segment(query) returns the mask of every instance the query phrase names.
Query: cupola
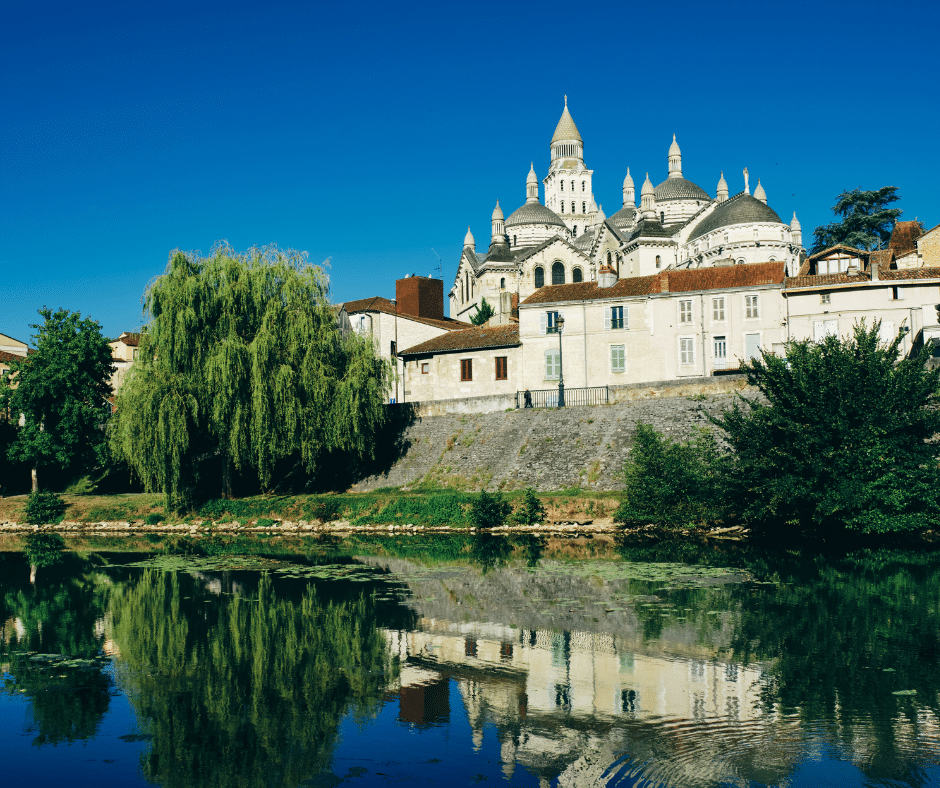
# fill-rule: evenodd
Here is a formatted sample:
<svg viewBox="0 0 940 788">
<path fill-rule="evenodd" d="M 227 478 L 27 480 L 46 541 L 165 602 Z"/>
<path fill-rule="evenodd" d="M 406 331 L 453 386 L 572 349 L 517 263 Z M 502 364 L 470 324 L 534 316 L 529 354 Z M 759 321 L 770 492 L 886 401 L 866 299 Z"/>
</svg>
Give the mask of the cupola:
<svg viewBox="0 0 940 788">
<path fill-rule="evenodd" d="M 570 113 L 567 104 L 567 96 L 565 96 L 565 104 L 563 112 L 554 132 L 550 145 L 552 159 L 567 158 L 583 159 L 583 141 Z"/>
<path fill-rule="evenodd" d="M 717 187 L 716 194 L 718 202 L 723 202 L 728 199 L 729 195 L 728 185 L 724 178 L 722 170 Z"/>
<path fill-rule="evenodd" d="M 470 248 L 471 250 L 475 250 L 475 240 L 473 236 L 469 226 L 463 243 L 464 248 Z"/>
<path fill-rule="evenodd" d="M 495 242 L 497 243 L 502 242 L 504 235 L 504 215 L 498 201 L 497 202 L 492 215 L 492 236 L 491 243 Z"/>
<path fill-rule="evenodd" d="M 656 219 L 655 207 L 654 189 L 647 172 L 646 177 L 641 189 L 641 210 L 644 219 Z"/>
<path fill-rule="evenodd" d="M 677 143 L 675 133 L 668 153 L 668 178 L 682 178 L 681 155 L 681 150 Z"/>
<path fill-rule="evenodd" d="M 790 224 L 791 236 L 792 242 L 797 245 L 802 246 L 802 242 L 801 225 L 794 210 L 793 217 Z"/>
<path fill-rule="evenodd" d="M 534 171 L 534 163 L 530 163 L 530 171 L 526 180 L 526 202 L 529 203 L 538 202 L 539 198 L 538 193 L 539 184 L 538 179 Z"/>
<path fill-rule="evenodd" d="M 623 184 L 623 207 L 635 207 L 635 189 L 634 182 L 631 176 L 629 166 Z"/>
<path fill-rule="evenodd" d="M 754 198 L 766 205 L 767 203 L 767 198 L 766 193 L 759 180 L 754 192 Z"/>
</svg>

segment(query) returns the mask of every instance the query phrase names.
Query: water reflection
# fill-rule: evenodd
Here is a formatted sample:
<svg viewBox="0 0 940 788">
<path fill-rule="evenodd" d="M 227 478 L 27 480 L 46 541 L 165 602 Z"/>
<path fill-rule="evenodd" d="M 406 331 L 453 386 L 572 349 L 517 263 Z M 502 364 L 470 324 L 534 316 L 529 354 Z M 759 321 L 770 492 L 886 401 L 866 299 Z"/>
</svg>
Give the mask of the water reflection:
<svg viewBox="0 0 940 788">
<path fill-rule="evenodd" d="M 140 762 L 143 778 L 162 786 L 292 786 L 336 780 L 338 752 L 359 771 L 346 776 L 347 784 L 369 784 L 376 771 L 371 754 L 403 729 L 434 756 L 416 765 L 397 753 L 382 765 L 383 774 L 440 784 L 429 763 L 451 760 L 488 777 L 561 785 L 655 784 L 685 786 L 787 783 L 831 757 L 851 769 L 857 783 L 936 784 L 940 754 L 940 556 L 885 551 L 815 558 L 675 544 L 615 546 L 627 561 L 577 560 L 575 544 L 483 535 L 448 539 L 425 551 L 419 541 L 370 542 L 369 556 L 362 541 L 334 542 L 297 563 L 347 562 L 310 573 L 195 568 L 172 572 L 104 566 L 102 559 L 68 556 L 29 586 L 23 556 L 0 558 L 5 692 L 28 700 L 35 745 L 95 739 L 116 690 L 128 697 L 147 747 Z M 113 657 L 115 681 L 105 669 Z"/>
</svg>

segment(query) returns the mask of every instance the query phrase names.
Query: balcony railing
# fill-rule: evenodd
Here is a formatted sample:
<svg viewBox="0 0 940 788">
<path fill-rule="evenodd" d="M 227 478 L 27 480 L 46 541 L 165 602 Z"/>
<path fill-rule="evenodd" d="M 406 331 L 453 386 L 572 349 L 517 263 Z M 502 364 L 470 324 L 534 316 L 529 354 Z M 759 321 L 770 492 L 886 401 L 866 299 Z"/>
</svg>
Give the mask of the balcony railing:
<svg viewBox="0 0 940 788">
<path fill-rule="evenodd" d="M 602 387 L 572 388 L 564 387 L 564 397 L 566 407 L 609 404 L 609 390 L 607 386 Z M 551 408 L 558 407 L 558 388 L 543 390 L 530 390 L 531 405 L 526 405 L 525 391 L 516 391 L 516 407 Z"/>
</svg>

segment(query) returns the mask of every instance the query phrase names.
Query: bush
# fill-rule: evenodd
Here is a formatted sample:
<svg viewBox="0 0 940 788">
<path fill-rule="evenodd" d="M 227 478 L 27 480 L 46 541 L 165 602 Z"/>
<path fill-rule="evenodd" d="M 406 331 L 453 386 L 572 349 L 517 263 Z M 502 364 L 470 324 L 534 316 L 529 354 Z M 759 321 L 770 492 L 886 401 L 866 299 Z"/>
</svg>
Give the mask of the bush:
<svg viewBox="0 0 940 788">
<path fill-rule="evenodd" d="M 511 521 L 516 524 L 523 525 L 533 525 L 541 523 L 546 518 L 546 509 L 537 496 L 535 490 L 530 487 L 523 490 L 523 499 L 520 507 L 513 512 L 511 516 Z"/>
<path fill-rule="evenodd" d="M 888 345 L 880 341 L 880 322 L 868 330 L 862 321 L 846 339 L 828 335 L 822 342 L 799 341 L 786 344 L 786 359 L 767 353 L 745 365 L 749 384 L 757 387 L 770 405 L 742 398 L 745 408 L 737 406 L 712 421 L 725 431 L 734 453 L 728 479 L 731 493 L 743 518 L 757 528 L 778 533 L 801 532 L 829 535 L 847 529 L 868 533 L 940 528 L 940 485 L 937 478 L 940 444 L 931 438 L 940 431 L 940 410 L 936 407 L 940 384 L 940 369 L 926 370 L 927 351 L 899 361 L 899 337 Z"/>
<path fill-rule="evenodd" d="M 341 501 L 330 498 L 322 498 L 315 501 L 310 510 L 314 518 L 324 523 L 330 522 L 338 519 L 342 508 Z"/>
<path fill-rule="evenodd" d="M 164 521 L 166 518 L 162 515 L 158 513 L 151 513 L 146 515 L 143 522 L 147 525 L 156 525 Z"/>
<path fill-rule="evenodd" d="M 53 492 L 33 492 L 29 494 L 25 508 L 26 521 L 30 524 L 42 525 L 60 522 L 64 515 L 66 503 L 59 495 Z"/>
<path fill-rule="evenodd" d="M 722 472 L 727 463 L 726 457 L 717 446 L 714 434 L 702 429 L 687 442 L 677 442 L 663 436 L 648 424 L 638 423 L 634 433 L 634 445 L 624 465 L 625 487 L 623 502 L 613 515 L 615 522 L 628 523 L 637 521 L 685 525 L 693 525 L 718 520 L 724 515 Z"/>
<path fill-rule="evenodd" d="M 471 523 L 476 528 L 487 529 L 504 524 L 512 510 L 511 504 L 503 499 L 502 493 L 497 492 L 491 494 L 482 489 L 478 496 L 472 501 L 469 515 Z"/>
</svg>

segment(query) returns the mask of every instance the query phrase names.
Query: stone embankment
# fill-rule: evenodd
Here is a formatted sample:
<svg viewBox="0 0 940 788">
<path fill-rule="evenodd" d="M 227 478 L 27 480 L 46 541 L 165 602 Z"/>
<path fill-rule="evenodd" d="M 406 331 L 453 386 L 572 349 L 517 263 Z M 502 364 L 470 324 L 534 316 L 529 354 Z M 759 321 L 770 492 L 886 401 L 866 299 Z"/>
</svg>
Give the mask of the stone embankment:
<svg viewBox="0 0 940 788">
<path fill-rule="evenodd" d="M 533 487 L 543 491 L 576 487 L 589 490 L 619 490 L 623 461 L 632 444 L 632 436 L 637 423 L 647 423 L 667 436 L 686 440 L 696 428 L 714 429 L 705 414 L 717 415 L 731 406 L 738 393 L 721 389 L 710 393 L 621 401 L 607 405 L 547 410 L 526 409 L 484 414 L 449 414 L 419 418 L 403 431 L 401 456 L 392 466 L 353 485 L 351 491 L 369 491 L 388 486 L 409 489 L 448 486 L 466 490 Z"/>
</svg>

